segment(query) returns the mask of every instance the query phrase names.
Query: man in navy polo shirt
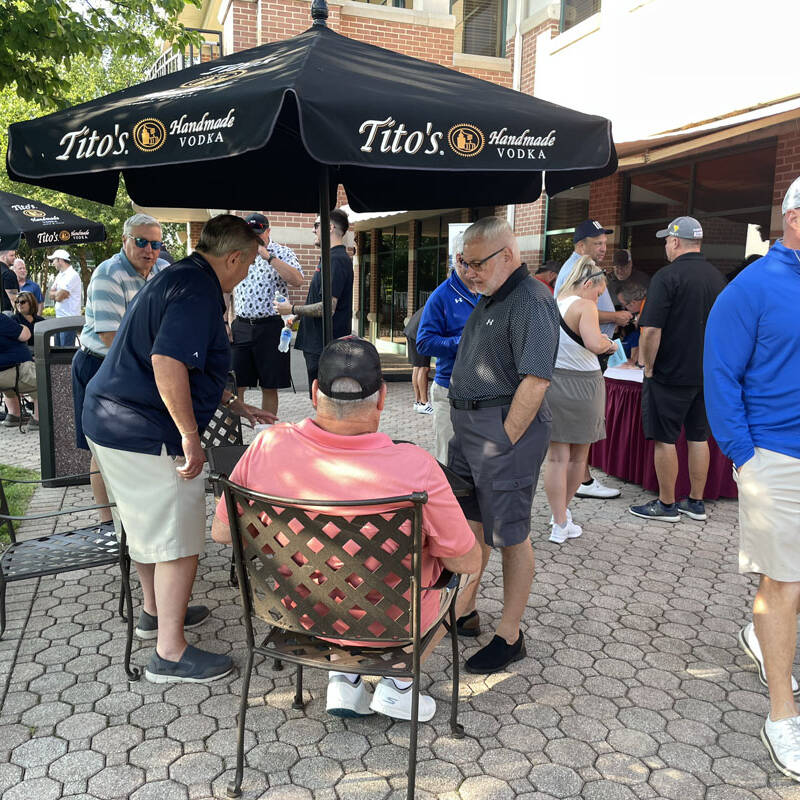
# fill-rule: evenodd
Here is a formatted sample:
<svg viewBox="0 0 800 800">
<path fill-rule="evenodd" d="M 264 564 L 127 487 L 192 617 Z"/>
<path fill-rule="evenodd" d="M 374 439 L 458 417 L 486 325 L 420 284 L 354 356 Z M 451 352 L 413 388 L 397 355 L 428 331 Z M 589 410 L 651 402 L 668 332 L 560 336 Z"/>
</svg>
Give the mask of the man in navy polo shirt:
<svg viewBox="0 0 800 800">
<path fill-rule="evenodd" d="M 257 252 L 258 236 L 240 217 L 220 214 L 205 225 L 194 253 L 148 281 L 127 311 L 106 358 L 87 387 L 82 416 L 83 431 L 105 481 L 111 501 L 116 502 L 115 523 L 124 525 L 131 559 L 135 562 L 143 592 L 143 610 L 136 628 L 139 638 L 157 638 L 156 649 L 144 673 L 151 682 L 208 682 L 228 674 L 232 668 L 230 657 L 201 650 L 185 643 L 184 629 L 200 624 L 210 613 L 204 606 L 187 607 L 199 557 L 205 548 L 205 483 L 200 475 L 204 459 L 200 436 L 223 397 L 232 411 L 252 421 L 274 422 L 275 416 L 246 404 L 223 389 L 230 361 L 230 348 L 224 322 L 223 292 L 230 292 L 244 277 Z"/>
</svg>

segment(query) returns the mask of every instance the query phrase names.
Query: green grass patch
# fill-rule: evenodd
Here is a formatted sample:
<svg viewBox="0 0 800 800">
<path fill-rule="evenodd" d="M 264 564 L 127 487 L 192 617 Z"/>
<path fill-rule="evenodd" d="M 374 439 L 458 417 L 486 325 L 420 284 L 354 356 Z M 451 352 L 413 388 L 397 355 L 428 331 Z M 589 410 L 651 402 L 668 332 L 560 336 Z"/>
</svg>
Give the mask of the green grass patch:
<svg viewBox="0 0 800 800">
<path fill-rule="evenodd" d="M 38 484 L 16 484 L 4 482 L 3 486 L 9 506 L 9 513 L 13 516 L 20 516 L 24 515 L 32 495 Z M 23 468 L 0 464 L 0 477 L 5 479 L 24 480 L 34 480 L 40 477 L 38 472 Z M 10 540 L 6 524 L 0 531 L 0 544 L 8 544 Z"/>
</svg>

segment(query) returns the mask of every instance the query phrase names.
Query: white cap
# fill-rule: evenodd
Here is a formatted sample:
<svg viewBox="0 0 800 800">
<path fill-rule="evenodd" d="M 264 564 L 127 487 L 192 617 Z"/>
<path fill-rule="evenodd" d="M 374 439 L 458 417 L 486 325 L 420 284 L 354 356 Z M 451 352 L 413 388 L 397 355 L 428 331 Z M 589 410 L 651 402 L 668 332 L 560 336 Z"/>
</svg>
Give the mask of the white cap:
<svg viewBox="0 0 800 800">
<path fill-rule="evenodd" d="M 785 215 L 789 210 L 793 209 L 800 208 L 800 177 L 798 177 L 791 185 L 787 191 L 783 200 L 782 209 L 782 214 Z"/>
<path fill-rule="evenodd" d="M 48 260 L 52 260 L 58 258 L 62 259 L 68 262 L 71 261 L 69 253 L 63 249 L 58 249 L 51 254 L 52 255 L 47 256 Z"/>
</svg>

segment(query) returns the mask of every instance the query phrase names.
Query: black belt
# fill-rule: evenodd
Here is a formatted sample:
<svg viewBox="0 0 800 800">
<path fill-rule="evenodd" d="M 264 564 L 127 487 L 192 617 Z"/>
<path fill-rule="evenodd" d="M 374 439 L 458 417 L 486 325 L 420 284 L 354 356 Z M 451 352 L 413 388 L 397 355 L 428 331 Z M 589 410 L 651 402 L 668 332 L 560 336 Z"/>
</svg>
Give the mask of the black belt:
<svg viewBox="0 0 800 800">
<path fill-rule="evenodd" d="M 81 344 L 80 349 L 89 356 L 99 360 L 104 360 L 105 356 L 104 356 L 93 351 Z"/>
<path fill-rule="evenodd" d="M 240 321 L 251 325 L 255 325 L 264 323 L 281 315 L 271 315 L 263 317 L 253 318 L 236 317 L 236 321 Z"/>
<path fill-rule="evenodd" d="M 470 410 L 508 405 L 510 405 L 514 396 L 512 396 L 481 400 L 462 400 L 450 398 L 449 401 L 452 407 L 459 410 Z"/>
</svg>

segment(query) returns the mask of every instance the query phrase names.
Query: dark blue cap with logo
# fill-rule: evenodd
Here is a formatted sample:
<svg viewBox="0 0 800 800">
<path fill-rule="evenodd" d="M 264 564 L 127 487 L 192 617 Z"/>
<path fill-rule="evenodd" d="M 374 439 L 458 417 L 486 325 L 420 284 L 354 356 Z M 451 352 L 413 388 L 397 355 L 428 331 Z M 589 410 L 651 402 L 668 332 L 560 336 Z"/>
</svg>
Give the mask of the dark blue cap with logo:
<svg viewBox="0 0 800 800">
<path fill-rule="evenodd" d="M 586 238 L 590 238 L 606 234 L 610 234 L 614 231 L 610 229 L 606 229 L 598 222 L 594 220 L 587 220 L 577 225 L 574 235 L 573 240 L 575 244 Z"/>
</svg>

